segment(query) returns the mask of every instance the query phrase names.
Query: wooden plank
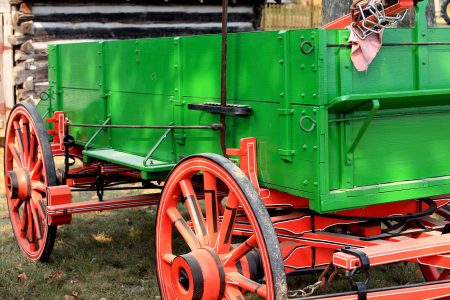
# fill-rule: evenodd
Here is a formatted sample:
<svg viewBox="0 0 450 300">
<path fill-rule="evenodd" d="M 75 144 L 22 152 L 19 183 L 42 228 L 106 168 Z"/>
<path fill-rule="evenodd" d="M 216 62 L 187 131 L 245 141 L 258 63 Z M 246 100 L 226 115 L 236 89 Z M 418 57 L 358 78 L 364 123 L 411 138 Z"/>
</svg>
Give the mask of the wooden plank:
<svg viewBox="0 0 450 300">
<path fill-rule="evenodd" d="M 12 24 L 11 27 L 11 31 L 7 37 L 8 43 L 11 45 L 17 46 L 22 44 L 30 39 L 30 37 L 25 35 L 16 35 L 12 33 Z"/>
<path fill-rule="evenodd" d="M 18 5 L 24 2 L 22 1 L 24 0 L 9 0 L 9 4 L 12 5 Z"/>
<path fill-rule="evenodd" d="M 12 15 L 12 20 L 14 25 L 20 25 L 21 23 L 33 20 L 34 16 L 33 14 L 26 14 L 19 11 L 15 11 Z"/>
<path fill-rule="evenodd" d="M 1 78 L 2 98 L 5 102 L 6 115 L 15 104 L 14 87 L 12 75 L 13 63 L 13 51 L 12 46 L 5 37 L 12 35 L 13 27 L 11 21 L 11 13 L 3 13 L 2 16 L 2 28 L 1 32 L 3 37 L 3 41 L 4 49 L 2 53 L 2 63 Z M 2 113 L 2 116 L 5 117 L 5 113 Z"/>
<path fill-rule="evenodd" d="M 46 60 L 48 56 L 46 49 L 40 50 L 33 50 L 34 51 L 26 53 L 20 50 L 15 50 L 14 57 L 15 62 L 17 63 L 21 61 L 24 61 L 29 59 L 33 59 L 37 61 L 40 60 Z"/>
<path fill-rule="evenodd" d="M 1 51 L 1 54 L 2 58 L 0 61 L 0 70 L 2 70 L 2 73 L 0 77 L 0 83 L 2 84 L 1 88 L 0 99 L 0 128 L 4 128 L 5 124 L 6 110 L 4 94 L 4 90 L 3 83 L 5 74 L 3 72 L 3 52 L 5 51 Z M 0 14 L 0 23 L 1 27 L 0 34 L 0 41 L 3 47 L 4 44 L 3 25 L 3 14 Z"/>
<path fill-rule="evenodd" d="M 27 79 L 28 77 L 32 76 L 37 80 L 42 80 L 47 79 L 48 72 L 48 68 L 47 65 L 45 65 L 39 66 L 33 69 L 27 69 L 24 63 L 23 63 L 13 67 L 12 76 L 14 79 L 14 84 L 17 85 L 23 84 Z"/>
</svg>

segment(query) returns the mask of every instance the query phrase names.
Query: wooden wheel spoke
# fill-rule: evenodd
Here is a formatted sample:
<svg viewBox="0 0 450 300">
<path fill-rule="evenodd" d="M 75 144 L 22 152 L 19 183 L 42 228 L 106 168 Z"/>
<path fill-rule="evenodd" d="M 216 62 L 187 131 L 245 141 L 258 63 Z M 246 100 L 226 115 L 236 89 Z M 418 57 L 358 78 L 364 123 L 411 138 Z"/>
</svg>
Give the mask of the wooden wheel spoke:
<svg viewBox="0 0 450 300">
<path fill-rule="evenodd" d="M 8 146 L 9 149 L 12 155 L 13 159 L 18 165 L 18 166 L 22 167 L 22 160 L 19 152 L 15 145 L 13 143 L 9 143 Z"/>
<path fill-rule="evenodd" d="M 40 218 L 42 219 L 46 219 L 46 209 L 44 204 L 42 201 L 42 196 L 40 192 L 32 191 L 32 196 L 31 194 L 32 200 L 30 201 L 33 201 L 35 206 L 36 207 Z"/>
<path fill-rule="evenodd" d="M 206 171 L 203 176 L 204 180 L 204 190 L 206 218 L 206 222 L 209 240 L 209 245 L 214 245 L 217 239 L 218 232 L 219 218 L 219 207 L 217 191 L 217 186 L 216 177 Z"/>
<path fill-rule="evenodd" d="M 36 163 L 30 173 L 32 179 L 36 180 L 37 178 L 38 180 L 41 174 L 41 171 L 43 167 L 43 164 L 42 159 L 38 159 Z"/>
<path fill-rule="evenodd" d="M 235 193 L 230 192 L 228 198 L 223 217 L 220 229 L 219 230 L 218 241 L 214 248 L 219 254 L 223 254 L 229 252 L 232 238 L 232 232 L 234 227 L 238 206 L 238 198 L 233 194 Z"/>
<path fill-rule="evenodd" d="M 13 124 L 15 132 L 15 138 L 19 148 L 21 158 L 22 158 L 23 161 L 25 159 L 24 154 L 24 147 L 23 134 L 20 125 L 18 121 L 13 121 Z"/>
<path fill-rule="evenodd" d="M 185 220 L 179 212 L 175 207 L 170 207 L 166 212 L 175 227 L 183 238 L 190 248 L 192 250 L 198 249 L 200 246 L 200 244 L 196 236 Z"/>
<path fill-rule="evenodd" d="M 223 258 L 223 262 L 224 268 L 228 266 L 233 265 L 243 257 L 250 251 L 256 247 L 257 245 L 257 240 L 256 235 L 253 235 L 249 238 L 243 243 L 231 251 L 229 255 L 227 255 L 224 260 Z"/>
<path fill-rule="evenodd" d="M 46 193 L 46 186 L 41 182 L 37 180 L 33 180 L 31 184 L 32 186 L 32 190 L 34 191 L 43 192 L 41 193 Z"/>
<path fill-rule="evenodd" d="M 266 286 L 262 284 L 256 282 L 248 278 L 237 272 L 231 272 L 226 274 L 227 278 L 230 283 L 235 284 L 240 287 L 252 293 L 258 294 L 260 296 L 264 298 L 266 298 L 267 295 Z"/>
<path fill-rule="evenodd" d="M 32 201 L 30 201 L 31 212 L 35 234 L 38 240 L 42 239 L 42 222 L 40 218 L 39 212 L 36 204 Z"/>
<path fill-rule="evenodd" d="M 20 232 L 20 236 L 23 238 L 27 237 L 26 236 L 27 227 L 28 223 L 28 212 L 27 205 L 25 202 L 24 208 L 21 219 Z"/>
<path fill-rule="evenodd" d="M 14 212 L 18 212 L 21 206 L 24 202 L 24 200 L 19 199 L 15 199 L 14 201 L 13 199 L 12 209 Z"/>
<path fill-rule="evenodd" d="M 29 147 L 30 133 L 30 129 L 28 121 L 24 120 L 22 122 L 22 137 L 24 153 L 24 162 L 25 164 L 28 162 L 29 158 L 29 152 L 30 148 Z"/>
<path fill-rule="evenodd" d="M 173 261 L 176 257 L 175 255 L 167 253 L 162 256 L 164 262 L 165 262 L 170 265 L 172 265 Z"/>
<path fill-rule="evenodd" d="M 201 246 L 209 245 L 208 244 L 207 231 L 205 226 L 203 214 L 192 185 L 191 180 L 181 180 L 179 184 L 182 192 L 185 199 L 186 207 L 190 216 L 196 234 Z"/>
<path fill-rule="evenodd" d="M 225 295 L 227 299 L 232 300 L 241 300 L 245 299 L 241 291 L 237 288 L 233 286 L 227 286 L 225 291 Z"/>
<path fill-rule="evenodd" d="M 37 147 L 36 149 L 37 144 L 37 140 L 36 136 L 32 131 L 31 133 L 29 149 L 29 154 L 27 163 L 27 167 L 30 168 L 32 163 L 34 163 L 36 158 L 36 153 Z"/>
<path fill-rule="evenodd" d="M 35 242 L 34 241 L 34 236 L 33 221 L 32 214 L 31 205 L 28 201 L 26 206 L 27 212 L 27 233 L 28 241 L 31 243 Z"/>
</svg>

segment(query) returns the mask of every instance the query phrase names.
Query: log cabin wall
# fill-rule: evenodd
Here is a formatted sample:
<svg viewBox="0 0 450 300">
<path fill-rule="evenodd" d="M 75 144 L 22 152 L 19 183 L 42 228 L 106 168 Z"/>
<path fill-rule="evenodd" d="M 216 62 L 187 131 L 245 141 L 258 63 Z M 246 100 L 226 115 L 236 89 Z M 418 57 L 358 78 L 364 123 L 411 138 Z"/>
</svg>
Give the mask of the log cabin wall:
<svg viewBox="0 0 450 300">
<path fill-rule="evenodd" d="M 6 120 L 7 107 L 12 107 L 14 104 L 14 87 L 12 75 L 13 65 L 13 50 L 11 46 L 8 42 L 8 38 L 13 32 L 13 27 L 11 21 L 11 7 L 8 0 L 0 0 L 0 66 L 0 129 L 4 128 Z M 4 134 L 3 130 L 0 130 L 0 136 L 1 138 Z"/>
<path fill-rule="evenodd" d="M 159 1 L 117 0 L 88 2 L 71 0 L 61 1 L 40 1 L 0 0 L 8 3 L 11 12 L 10 16 L 13 27 L 13 34 L 7 35 L 7 40 L 12 46 L 13 52 L 10 56 L 13 65 L 11 80 L 5 85 L 13 86 L 13 94 L 15 99 L 7 104 L 7 108 L 11 109 L 13 104 L 20 101 L 38 101 L 41 93 L 47 89 L 47 44 L 57 42 L 91 41 L 96 40 L 172 36 L 197 34 L 218 33 L 221 28 L 221 0 L 163 0 Z M 263 1 L 259 0 L 236 0 L 230 2 L 229 15 L 229 32 L 250 31 L 259 28 L 260 24 Z"/>
</svg>

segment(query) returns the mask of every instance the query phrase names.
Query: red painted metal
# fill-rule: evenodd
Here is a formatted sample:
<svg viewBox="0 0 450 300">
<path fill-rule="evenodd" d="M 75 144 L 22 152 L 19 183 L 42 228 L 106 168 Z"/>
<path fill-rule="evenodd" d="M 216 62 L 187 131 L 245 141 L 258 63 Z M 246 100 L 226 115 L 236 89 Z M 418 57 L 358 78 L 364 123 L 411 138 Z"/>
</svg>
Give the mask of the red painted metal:
<svg viewBox="0 0 450 300">
<path fill-rule="evenodd" d="M 97 200 L 79 202 L 56 204 L 58 203 L 53 203 L 47 207 L 47 214 L 52 218 L 62 217 L 69 216 L 73 214 L 90 212 L 97 211 L 112 210 L 117 209 L 134 207 L 145 206 L 157 205 L 160 197 L 159 192 L 154 194 L 150 194 L 131 196 L 108 200 L 99 201 Z"/>
<path fill-rule="evenodd" d="M 48 123 L 53 123 L 53 129 L 49 130 L 47 130 L 47 133 L 53 137 L 53 141 L 51 145 L 52 149 L 54 155 L 63 155 L 64 153 L 64 138 L 65 134 L 67 131 L 67 129 L 65 125 L 65 117 L 64 112 L 60 111 L 56 111 L 58 112 L 55 112 L 52 118 L 47 118 L 46 121 Z"/>
<path fill-rule="evenodd" d="M 348 217 L 366 217 L 377 218 L 395 215 L 405 215 L 417 213 L 428 208 L 427 204 L 414 200 L 370 206 L 363 209 L 355 209 L 341 212 L 330 215 L 312 215 L 307 209 L 309 200 L 289 195 L 272 190 L 260 188 L 257 180 L 256 151 L 254 139 L 245 139 L 241 141 L 240 149 L 229 149 L 227 154 L 231 156 L 239 156 L 242 169 L 259 191 L 263 202 L 269 208 L 274 207 L 287 209 L 286 213 L 272 217 L 272 222 L 279 239 L 286 273 L 327 265 L 333 261 L 333 255 L 338 258 L 343 255 L 349 260 L 347 269 L 355 269 L 358 259 L 350 255 L 341 253 L 333 254 L 347 245 L 363 251 L 368 251 L 369 257 L 374 266 L 396 261 L 407 261 L 419 263 L 427 280 L 445 279 L 448 275 L 448 271 L 438 271 L 437 268 L 449 269 L 448 256 L 439 254 L 450 252 L 450 244 L 447 237 L 443 239 L 440 231 L 423 232 L 413 224 L 405 227 L 405 236 L 383 239 L 365 240 L 360 238 L 375 236 L 381 234 L 381 224 L 366 225 L 364 220 L 349 219 Z M 243 236 L 251 236 L 251 227 L 246 217 L 239 217 L 233 233 Z M 431 229 L 441 230 L 449 222 L 426 216 L 420 218 L 420 222 Z M 324 232 L 331 227 L 338 228 L 342 226 L 347 226 L 347 234 Z M 438 207 L 443 207 L 449 203 L 448 197 L 444 196 L 433 199 Z M 388 294 L 375 294 L 385 298 Z M 403 251 L 400 255 L 397 251 Z M 294 209 L 304 209 L 299 211 Z"/>
<path fill-rule="evenodd" d="M 423 257 L 427 257 L 450 252 L 450 235 L 441 235 L 415 239 L 409 239 L 402 241 L 387 244 L 383 244 L 376 246 L 367 247 L 359 250 L 367 255 L 370 262 L 370 266 L 376 266 L 414 259 L 418 259 Z M 341 252 L 337 252 L 333 257 L 333 265 L 349 270 L 355 269 L 361 263 L 359 259 L 353 255 Z M 445 266 L 450 268 L 450 265 Z"/>
<path fill-rule="evenodd" d="M 73 168 L 69 170 L 69 176 L 66 181 L 66 184 L 72 187 L 95 186 L 96 177 L 100 174 L 104 176 L 106 181 L 104 186 L 108 186 L 110 183 L 114 183 L 118 181 L 122 181 L 135 182 L 140 180 L 141 176 L 140 172 L 133 169 L 127 167 L 114 164 L 104 163 L 99 164 L 98 162 L 96 163 L 85 164 L 81 167 Z M 72 175 L 85 175 L 82 177 L 70 177 Z M 99 166 L 100 168 L 100 173 L 99 172 Z"/>
<path fill-rule="evenodd" d="M 57 225 L 70 224 L 72 219 L 71 214 L 54 215 L 50 213 L 50 207 L 58 206 L 61 207 L 67 207 L 72 205 L 72 196 L 71 191 L 69 186 L 65 185 L 58 186 L 47 187 L 48 199 L 47 213 L 48 219 L 48 223 L 51 225 Z"/>
</svg>

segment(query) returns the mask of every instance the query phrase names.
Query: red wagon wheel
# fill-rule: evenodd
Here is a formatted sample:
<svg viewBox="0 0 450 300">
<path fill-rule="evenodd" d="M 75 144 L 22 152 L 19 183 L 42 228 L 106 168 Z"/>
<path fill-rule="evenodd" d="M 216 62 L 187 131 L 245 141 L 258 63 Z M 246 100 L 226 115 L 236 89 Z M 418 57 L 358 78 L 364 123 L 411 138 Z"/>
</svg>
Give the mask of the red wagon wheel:
<svg viewBox="0 0 450 300">
<path fill-rule="evenodd" d="M 9 116 L 5 139 L 4 164 L 5 180 L 7 200 L 12 227 L 18 244 L 23 253 L 31 260 L 38 261 L 47 261 L 54 245 L 56 233 L 56 226 L 47 225 L 46 206 L 46 200 L 47 186 L 56 186 L 56 175 L 51 148 L 43 122 L 34 105 L 27 103 L 20 103 L 14 107 Z"/>
<path fill-rule="evenodd" d="M 186 158 L 173 169 L 165 185 L 158 210 L 156 230 L 156 255 L 159 285 L 163 299 L 244 299 L 244 294 L 248 293 L 267 299 L 287 299 L 287 288 L 285 274 L 279 244 L 268 213 L 251 183 L 240 169 L 226 158 L 215 154 L 202 154 Z M 238 221 L 243 222 L 248 226 L 244 237 L 238 237 L 234 228 Z M 218 193 L 227 193 L 224 214 L 220 217 L 219 208 Z M 194 188 L 193 181 L 201 179 L 201 190 Z M 182 245 L 175 239 L 177 234 L 181 237 Z M 187 211 L 187 218 L 183 217 L 183 211 Z M 184 244 L 185 250 L 180 250 Z"/>
</svg>

